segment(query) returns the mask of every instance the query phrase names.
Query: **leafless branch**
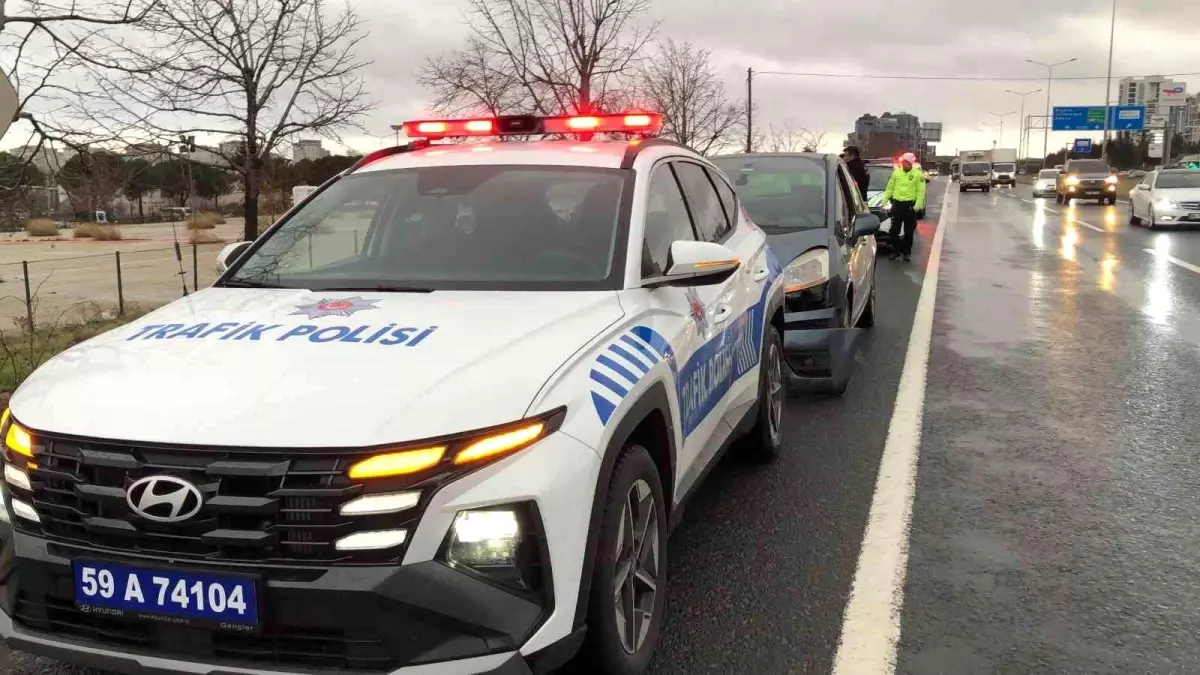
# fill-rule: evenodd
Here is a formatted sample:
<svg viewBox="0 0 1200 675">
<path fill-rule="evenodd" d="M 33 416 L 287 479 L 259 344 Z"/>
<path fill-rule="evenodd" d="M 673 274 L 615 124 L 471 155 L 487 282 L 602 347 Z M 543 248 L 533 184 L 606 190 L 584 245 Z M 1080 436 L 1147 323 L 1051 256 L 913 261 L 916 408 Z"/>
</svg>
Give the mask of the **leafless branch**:
<svg viewBox="0 0 1200 675">
<path fill-rule="evenodd" d="M 710 64 L 710 52 L 685 43 L 668 40 L 659 45 L 658 54 L 640 71 L 640 94 L 650 108 L 663 113 L 665 117 L 663 134 L 704 154 L 735 144 L 745 111 L 739 103 L 732 101 Z"/>
</svg>

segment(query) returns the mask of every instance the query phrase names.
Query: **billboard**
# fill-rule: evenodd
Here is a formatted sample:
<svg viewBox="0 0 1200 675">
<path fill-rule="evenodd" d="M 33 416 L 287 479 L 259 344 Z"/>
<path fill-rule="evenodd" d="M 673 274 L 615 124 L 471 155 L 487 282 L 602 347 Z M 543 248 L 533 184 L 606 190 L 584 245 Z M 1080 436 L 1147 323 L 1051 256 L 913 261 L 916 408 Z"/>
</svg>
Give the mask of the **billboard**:
<svg viewBox="0 0 1200 675">
<path fill-rule="evenodd" d="M 1057 107 L 1053 108 L 1052 121 L 1052 131 L 1097 131 L 1104 130 L 1105 106 L 1073 106 Z M 1115 130 L 1142 130 L 1145 126 L 1145 108 L 1141 106 L 1111 106 L 1111 111 L 1109 128 Z"/>
<path fill-rule="evenodd" d="M 921 124 L 921 139 L 926 142 L 933 143 L 937 143 L 941 141 L 942 135 L 942 123 L 936 122 L 925 122 Z"/>
<path fill-rule="evenodd" d="M 1158 103 L 1159 107 L 1173 107 L 1186 105 L 1187 93 L 1185 83 L 1164 82 L 1159 86 L 1158 99 Z"/>
<path fill-rule="evenodd" d="M 1092 139 L 1088 138 L 1076 138 L 1070 152 L 1078 154 L 1089 154 L 1092 150 Z"/>
</svg>

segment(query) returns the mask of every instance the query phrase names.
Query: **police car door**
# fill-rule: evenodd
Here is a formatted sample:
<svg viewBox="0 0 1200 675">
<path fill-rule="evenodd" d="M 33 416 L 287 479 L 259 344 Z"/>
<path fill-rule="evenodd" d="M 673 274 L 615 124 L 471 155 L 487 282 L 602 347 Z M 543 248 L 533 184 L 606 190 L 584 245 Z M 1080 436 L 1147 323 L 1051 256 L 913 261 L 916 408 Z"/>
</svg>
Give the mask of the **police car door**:
<svg viewBox="0 0 1200 675">
<path fill-rule="evenodd" d="M 727 245 L 743 262 L 743 267 L 722 283 L 692 287 L 689 298 L 699 343 L 693 355 L 680 369 L 680 404 L 685 432 L 691 430 L 696 438 L 685 443 L 690 469 L 683 477 L 684 490 L 700 474 L 732 431 L 727 415 L 736 394 L 734 387 L 755 376 L 758 370 L 747 367 L 751 358 L 757 361 L 757 353 L 750 354 L 753 336 L 749 314 L 746 264 L 754 253 L 751 232 L 732 227 L 714 182 L 722 180 L 716 172 L 694 161 L 678 159 L 671 163 L 683 189 L 698 239 Z M 755 371 L 747 378 L 748 370 Z"/>
</svg>

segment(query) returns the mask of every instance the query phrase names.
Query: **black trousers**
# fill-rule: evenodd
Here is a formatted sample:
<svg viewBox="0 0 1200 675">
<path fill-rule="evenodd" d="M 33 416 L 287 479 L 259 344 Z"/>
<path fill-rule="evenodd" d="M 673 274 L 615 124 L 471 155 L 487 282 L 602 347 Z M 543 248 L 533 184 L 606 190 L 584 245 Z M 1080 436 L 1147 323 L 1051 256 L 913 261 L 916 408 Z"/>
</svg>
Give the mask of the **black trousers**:
<svg viewBox="0 0 1200 675">
<path fill-rule="evenodd" d="M 917 221 L 915 206 L 915 201 L 899 201 L 893 200 L 890 215 L 893 225 L 892 232 L 895 250 L 904 255 L 911 255 Z"/>
</svg>

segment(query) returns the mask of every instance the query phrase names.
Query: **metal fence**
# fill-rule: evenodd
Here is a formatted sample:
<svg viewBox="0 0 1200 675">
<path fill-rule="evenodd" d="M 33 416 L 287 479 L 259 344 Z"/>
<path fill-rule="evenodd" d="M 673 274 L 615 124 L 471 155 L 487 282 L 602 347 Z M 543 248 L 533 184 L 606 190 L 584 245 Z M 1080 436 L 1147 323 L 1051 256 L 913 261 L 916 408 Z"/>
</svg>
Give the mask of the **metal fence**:
<svg viewBox="0 0 1200 675">
<path fill-rule="evenodd" d="M 116 250 L 105 253 L 26 260 L 0 264 L 0 330 L 8 328 L 7 322 L 24 329 L 82 321 L 99 316 L 123 315 L 131 311 L 140 311 L 159 306 L 210 285 L 218 276 L 216 258 L 224 244 L 178 244 L 160 248 Z"/>
</svg>

